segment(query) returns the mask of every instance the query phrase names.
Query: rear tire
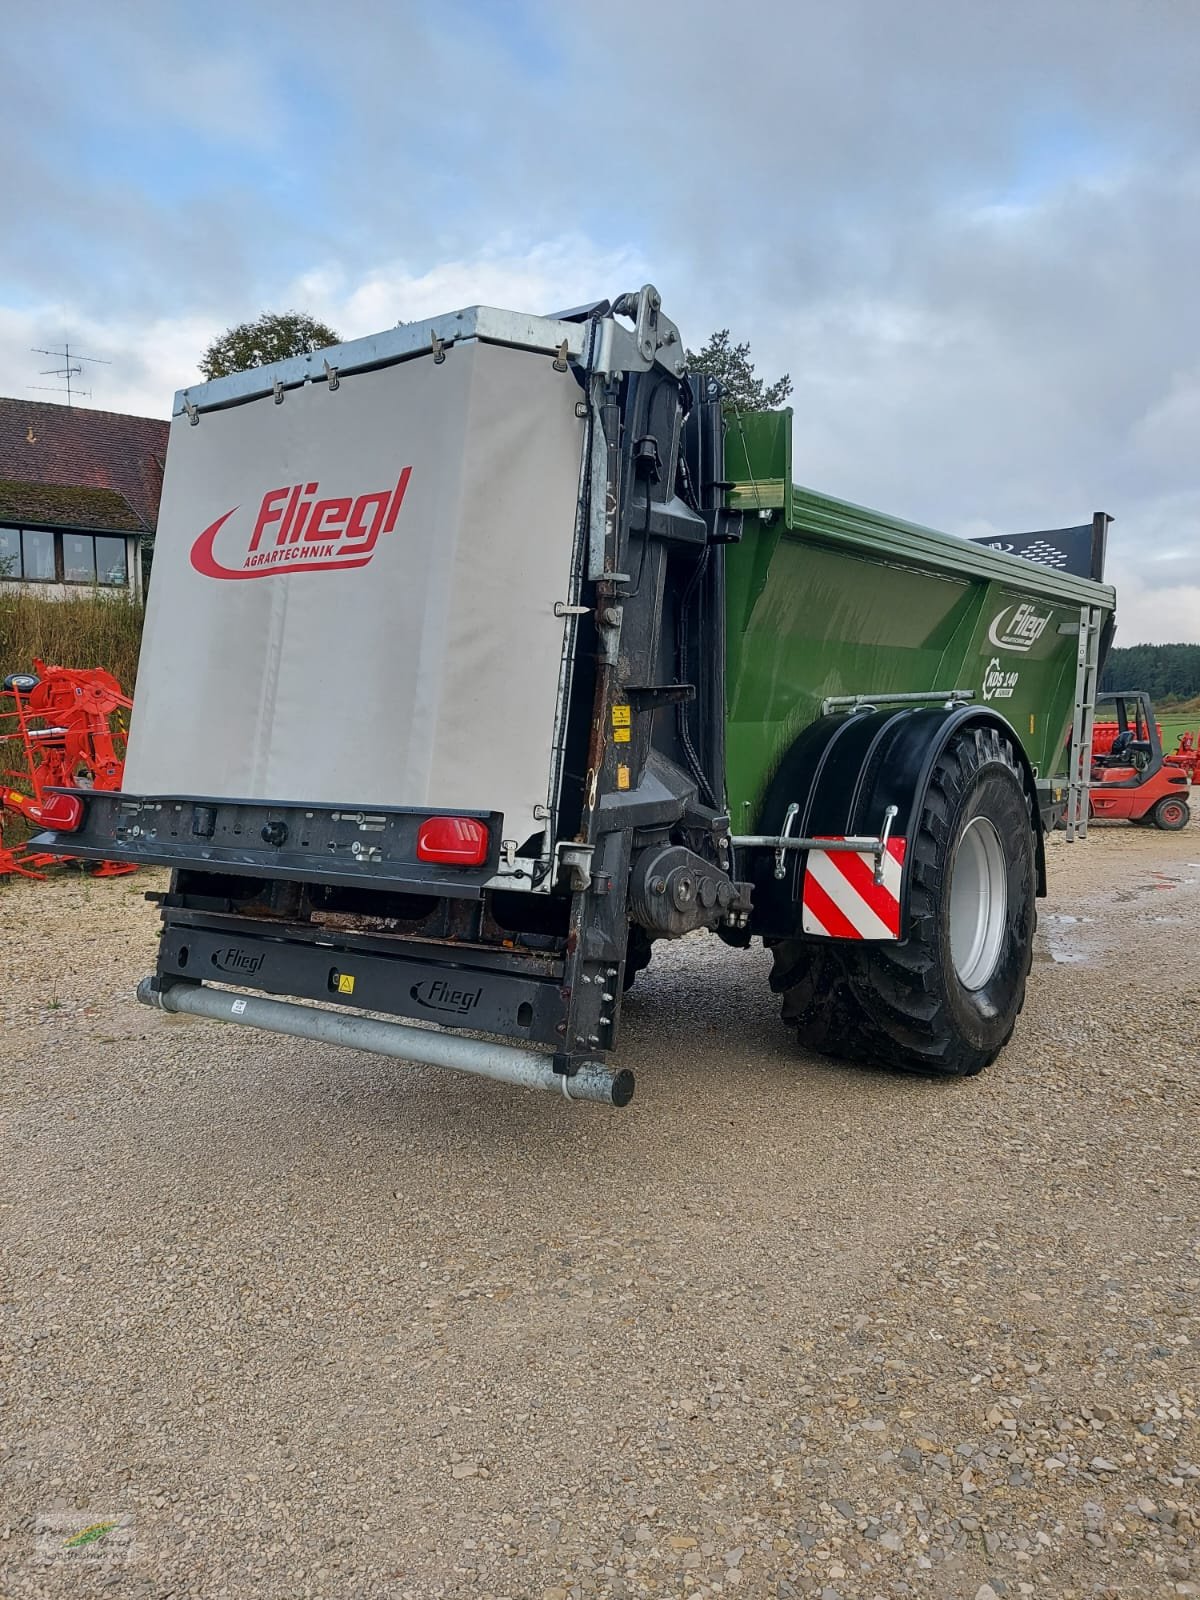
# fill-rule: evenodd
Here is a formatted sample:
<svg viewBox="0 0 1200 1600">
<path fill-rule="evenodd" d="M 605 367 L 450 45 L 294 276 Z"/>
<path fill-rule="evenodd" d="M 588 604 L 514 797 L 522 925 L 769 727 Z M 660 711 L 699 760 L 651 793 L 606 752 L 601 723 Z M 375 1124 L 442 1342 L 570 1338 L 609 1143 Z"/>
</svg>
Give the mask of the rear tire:
<svg viewBox="0 0 1200 1600">
<path fill-rule="evenodd" d="M 995 728 L 974 727 L 953 736 L 934 767 L 908 854 L 909 904 L 906 943 L 857 944 L 790 937 L 775 944 L 772 987 L 783 995 L 782 1017 L 796 1026 L 801 1043 L 822 1053 L 876 1067 L 939 1076 L 970 1076 L 989 1066 L 1009 1039 L 1024 1000 L 1036 922 L 1033 806 L 1011 743 Z"/>
<path fill-rule="evenodd" d="M 633 986 L 639 974 L 649 965 L 652 958 L 653 942 L 646 930 L 637 924 L 630 924 L 623 978 L 623 992 L 628 993 Z"/>
<path fill-rule="evenodd" d="M 1149 817 L 1155 826 L 1166 831 L 1179 831 L 1188 826 L 1191 819 L 1190 806 L 1182 797 L 1166 796 L 1158 801 Z"/>
</svg>

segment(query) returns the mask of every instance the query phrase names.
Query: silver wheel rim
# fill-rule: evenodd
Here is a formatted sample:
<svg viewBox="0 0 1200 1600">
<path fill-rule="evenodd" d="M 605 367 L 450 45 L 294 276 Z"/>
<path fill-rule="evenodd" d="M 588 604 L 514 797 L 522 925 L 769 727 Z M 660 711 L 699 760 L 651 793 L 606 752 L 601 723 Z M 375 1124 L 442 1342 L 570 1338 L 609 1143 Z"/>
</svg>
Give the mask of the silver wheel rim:
<svg viewBox="0 0 1200 1600">
<path fill-rule="evenodd" d="M 1003 848 L 996 827 L 985 817 L 975 817 L 968 823 L 960 837 L 953 862 L 950 886 L 949 924 L 951 953 L 955 973 L 965 989 L 976 990 L 986 984 L 996 970 L 1004 940 L 1007 909 L 1007 878 Z"/>
</svg>

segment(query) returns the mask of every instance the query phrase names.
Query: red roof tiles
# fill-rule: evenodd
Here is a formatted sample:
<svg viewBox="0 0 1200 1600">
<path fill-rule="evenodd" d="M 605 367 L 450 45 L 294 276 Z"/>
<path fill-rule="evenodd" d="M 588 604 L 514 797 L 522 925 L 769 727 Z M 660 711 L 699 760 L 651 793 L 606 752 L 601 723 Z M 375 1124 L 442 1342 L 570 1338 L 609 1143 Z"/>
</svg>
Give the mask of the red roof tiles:
<svg viewBox="0 0 1200 1600">
<path fill-rule="evenodd" d="M 169 426 L 165 420 L 18 399 L 0 398 L 0 479 L 47 486 L 114 490 L 124 497 L 146 529 L 153 530 L 156 525 Z"/>
</svg>

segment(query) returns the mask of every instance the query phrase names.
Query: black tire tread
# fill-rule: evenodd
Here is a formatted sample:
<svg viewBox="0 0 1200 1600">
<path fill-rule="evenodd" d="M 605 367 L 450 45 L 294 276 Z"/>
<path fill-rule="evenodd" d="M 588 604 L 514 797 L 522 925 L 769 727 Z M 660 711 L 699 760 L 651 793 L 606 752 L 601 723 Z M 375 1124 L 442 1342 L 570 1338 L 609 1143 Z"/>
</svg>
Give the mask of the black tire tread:
<svg viewBox="0 0 1200 1600">
<path fill-rule="evenodd" d="M 928 1076 L 973 1076 L 990 1064 L 1008 1042 L 1012 1028 L 993 1049 L 972 1048 L 949 1024 L 934 976 L 934 959 L 924 922 L 935 919 L 939 847 L 944 845 L 957 801 L 977 771 L 996 762 L 1008 768 L 1024 790 L 1031 831 L 1034 826 L 1034 804 L 1010 741 L 993 727 L 976 727 L 965 729 L 951 740 L 931 779 L 907 864 L 910 880 L 908 939 L 905 944 L 826 944 L 794 936 L 775 943 L 771 988 L 783 995 L 782 1018 L 795 1027 L 801 1044 L 822 1054 L 873 1067 Z M 1032 934 L 1024 951 L 1016 1011 L 1022 1009 L 1032 954 Z"/>
<path fill-rule="evenodd" d="M 638 925 L 631 923 L 629 930 L 623 976 L 623 992 L 628 993 L 633 986 L 638 976 L 651 963 L 653 952 L 653 941 L 645 929 Z"/>
</svg>

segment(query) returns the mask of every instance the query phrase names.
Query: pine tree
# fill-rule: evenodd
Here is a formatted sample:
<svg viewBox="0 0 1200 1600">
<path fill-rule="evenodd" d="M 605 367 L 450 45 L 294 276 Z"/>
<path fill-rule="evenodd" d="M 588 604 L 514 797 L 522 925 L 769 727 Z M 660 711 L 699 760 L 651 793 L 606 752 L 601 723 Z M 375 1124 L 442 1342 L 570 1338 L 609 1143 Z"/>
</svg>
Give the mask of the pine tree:
<svg viewBox="0 0 1200 1600">
<path fill-rule="evenodd" d="M 777 409 L 792 392 L 792 381 L 787 373 L 768 386 L 756 376 L 748 342 L 735 345 L 731 343 L 730 329 L 716 331 L 699 352 L 688 351 L 686 356 L 688 372 L 715 376 L 723 385 L 725 403 L 740 411 L 763 411 Z"/>
</svg>

